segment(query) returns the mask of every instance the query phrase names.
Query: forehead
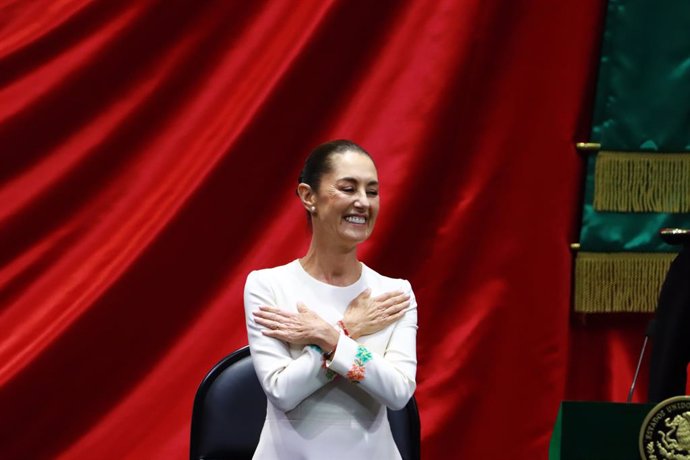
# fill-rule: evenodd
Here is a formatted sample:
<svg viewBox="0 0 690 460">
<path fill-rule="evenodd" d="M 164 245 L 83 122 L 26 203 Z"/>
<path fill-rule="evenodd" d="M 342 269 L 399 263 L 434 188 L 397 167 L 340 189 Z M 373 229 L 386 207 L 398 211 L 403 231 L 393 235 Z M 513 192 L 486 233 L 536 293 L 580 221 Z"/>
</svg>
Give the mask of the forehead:
<svg viewBox="0 0 690 460">
<path fill-rule="evenodd" d="M 337 180 L 340 178 L 352 178 L 364 181 L 377 181 L 377 171 L 373 162 L 369 156 L 358 152 L 348 151 L 340 154 L 336 154 L 331 157 L 331 170 L 330 175 L 332 179 Z"/>
</svg>

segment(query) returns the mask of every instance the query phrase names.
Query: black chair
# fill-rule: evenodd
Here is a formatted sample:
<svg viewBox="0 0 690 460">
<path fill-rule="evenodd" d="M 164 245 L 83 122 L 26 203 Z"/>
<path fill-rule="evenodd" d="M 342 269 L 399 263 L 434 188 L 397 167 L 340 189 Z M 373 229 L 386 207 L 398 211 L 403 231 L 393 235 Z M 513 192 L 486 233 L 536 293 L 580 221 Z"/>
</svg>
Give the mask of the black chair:
<svg viewBox="0 0 690 460">
<path fill-rule="evenodd" d="M 191 427 L 190 460 L 251 459 L 257 445 L 266 414 L 266 397 L 260 385 L 252 364 L 249 347 L 245 346 L 225 357 L 213 367 L 203 380 L 197 391 L 194 402 Z M 404 460 L 420 460 L 420 419 L 414 396 L 403 409 L 398 411 L 388 410 L 388 416 L 394 439 Z"/>
</svg>

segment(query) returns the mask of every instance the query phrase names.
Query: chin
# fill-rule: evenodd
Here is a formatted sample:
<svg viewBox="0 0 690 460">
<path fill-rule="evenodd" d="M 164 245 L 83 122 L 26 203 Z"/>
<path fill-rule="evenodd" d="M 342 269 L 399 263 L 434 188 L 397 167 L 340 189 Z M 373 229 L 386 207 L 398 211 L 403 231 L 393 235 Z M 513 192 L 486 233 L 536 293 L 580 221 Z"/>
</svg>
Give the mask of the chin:
<svg viewBox="0 0 690 460">
<path fill-rule="evenodd" d="M 354 228 L 349 226 L 342 228 L 338 231 L 338 236 L 340 240 L 344 243 L 348 245 L 357 245 L 364 242 L 369 239 L 369 238 L 373 232 L 373 226 L 363 226 L 359 228 Z"/>
<path fill-rule="evenodd" d="M 364 242 L 370 237 L 371 233 L 371 232 L 367 231 L 366 233 L 356 234 L 348 234 L 342 235 L 343 240 L 346 240 L 348 243 L 353 244 L 359 244 Z"/>
</svg>

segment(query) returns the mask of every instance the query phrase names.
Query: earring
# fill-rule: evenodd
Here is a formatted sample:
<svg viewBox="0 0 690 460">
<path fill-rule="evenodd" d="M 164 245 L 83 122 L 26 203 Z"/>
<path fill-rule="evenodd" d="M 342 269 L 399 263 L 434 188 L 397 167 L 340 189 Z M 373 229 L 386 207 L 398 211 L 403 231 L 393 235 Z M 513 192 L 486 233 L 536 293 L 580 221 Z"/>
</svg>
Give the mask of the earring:
<svg viewBox="0 0 690 460">
<path fill-rule="evenodd" d="M 316 210 L 315 206 L 311 206 L 310 211 L 311 209 L 311 213 L 315 213 L 316 211 Z"/>
</svg>

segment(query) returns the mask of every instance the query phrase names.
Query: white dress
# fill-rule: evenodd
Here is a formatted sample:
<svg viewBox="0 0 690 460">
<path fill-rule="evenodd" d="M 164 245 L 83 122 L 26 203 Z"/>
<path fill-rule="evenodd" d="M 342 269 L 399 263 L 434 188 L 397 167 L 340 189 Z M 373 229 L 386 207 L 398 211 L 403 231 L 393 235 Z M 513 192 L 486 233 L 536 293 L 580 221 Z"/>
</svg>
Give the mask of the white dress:
<svg viewBox="0 0 690 460">
<path fill-rule="evenodd" d="M 402 409 L 415 391 L 417 311 L 415 299 L 409 281 L 385 277 L 362 264 L 362 274 L 358 281 L 346 287 L 333 286 L 316 280 L 303 269 L 297 259 L 287 265 L 251 272 L 247 279 L 244 299 L 249 343 L 256 373 L 267 396 L 267 414 L 254 459 L 278 460 L 401 459 L 388 424 L 386 408 Z M 336 351 L 331 361 L 325 363 L 317 346 L 296 346 L 262 335 L 260 326 L 255 323 L 252 313 L 261 306 L 274 306 L 284 310 L 297 311 L 296 304 L 300 301 L 334 326 L 341 320 L 349 303 L 368 286 L 373 297 L 396 289 L 411 295 L 409 308 L 400 320 L 379 332 L 353 340 L 341 332 Z"/>
</svg>

